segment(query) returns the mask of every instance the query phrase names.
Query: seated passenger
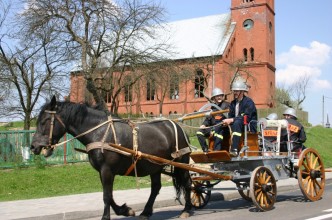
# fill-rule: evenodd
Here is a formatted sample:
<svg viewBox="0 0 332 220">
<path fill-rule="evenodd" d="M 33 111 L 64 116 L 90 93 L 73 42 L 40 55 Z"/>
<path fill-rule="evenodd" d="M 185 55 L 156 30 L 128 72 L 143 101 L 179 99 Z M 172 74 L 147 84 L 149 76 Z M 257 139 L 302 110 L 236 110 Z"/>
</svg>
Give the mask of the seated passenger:
<svg viewBox="0 0 332 220">
<path fill-rule="evenodd" d="M 304 128 L 301 123 L 297 121 L 296 111 L 292 108 L 287 108 L 283 114 L 285 118 L 288 122 L 288 127 L 289 133 L 290 131 L 289 137 L 291 144 L 291 149 L 289 149 L 293 152 L 297 152 L 299 153 L 305 148 L 303 144 L 306 140 L 306 135 L 304 129 Z M 288 137 L 287 139 L 287 134 L 283 134 L 282 138 L 284 142 L 281 144 L 280 151 L 282 152 L 286 152 L 288 151 L 286 141 L 287 143 Z"/>
<path fill-rule="evenodd" d="M 216 127 L 210 127 L 222 122 L 221 121 L 225 118 L 227 117 L 223 114 L 219 114 L 215 115 L 206 117 L 196 134 L 198 138 L 200 144 L 202 148 L 203 152 L 208 152 L 208 146 L 206 142 L 206 138 L 208 138 L 212 135 L 214 136 L 215 142 L 223 138 L 222 133 L 217 133 L 214 131 L 220 127 L 221 127 L 221 125 Z M 228 109 L 229 105 L 228 101 L 224 101 L 224 95 L 223 91 L 219 88 L 215 88 L 212 92 L 211 99 L 213 102 L 223 110 Z M 218 109 L 212 106 L 212 108 L 211 106 L 212 111 L 217 111 Z"/>
<path fill-rule="evenodd" d="M 234 95 L 234 99 L 230 105 L 230 110 L 227 119 L 223 120 L 223 122 L 226 126 L 231 125 L 232 133 L 232 142 L 231 146 L 230 155 L 234 157 L 238 155 L 237 151 L 241 140 L 242 133 L 244 130 L 244 117 L 247 116 L 247 121 L 250 122 L 249 127 L 250 132 L 257 132 L 257 112 L 255 104 L 251 98 L 247 97 L 244 93 L 248 91 L 248 87 L 245 82 L 241 79 L 236 79 L 232 84 L 231 89 Z"/>
</svg>

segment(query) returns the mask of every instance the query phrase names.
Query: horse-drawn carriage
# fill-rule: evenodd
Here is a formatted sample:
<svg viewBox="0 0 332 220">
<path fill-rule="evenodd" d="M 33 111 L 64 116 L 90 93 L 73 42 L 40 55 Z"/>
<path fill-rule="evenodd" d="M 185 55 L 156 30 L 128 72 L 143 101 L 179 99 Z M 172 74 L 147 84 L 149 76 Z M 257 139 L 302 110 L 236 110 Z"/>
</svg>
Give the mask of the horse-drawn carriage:
<svg viewBox="0 0 332 220">
<path fill-rule="evenodd" d="M 298 179 L 300 188 L 305 198 L 314 201 L 320 199 L 323 193 L 325 184 L 325 172 L 322 160 L 316 150 L 309 148 L 296 155 L 290 151 L 292 143 L 288 141 L 288 152 L 280 152 L 280 141 L 273 145 L 266 145 L 262 135 L 245 132 L 243 143 L 240 148 L 239 157 L 231 157 L 227 149 L 205 153 L 200 151 L 192 152 L 186 135 L 181 127 L 173 120 L 157 120 L 144 123 L 136 123 L 126 120 L 107 116 L 104 112 L 78 104 L 63 102 L 57 102 L 54 97 L 51 102 L 45 105 L 42 109 L 37 122 L 37 130 L 32 143 L 31 150 L 38 155 L 43 149 L 46 156 L 51 155 L 55 147 L 64 143 L 57 143 L 66 132 L 70 133 L 84 144 L 91 164 L 99 173 L 103 187 L 104 211 L 102 219 L 110 219 L 110 205 L 117 215 L 134 216 L 135 212 L 125 204 L 119 207 L 112 198 L 114 175 L 146 176 L 150 174 L 151 182 L 151 193 L 147 203 L 140 217 L 147 218 L 152 215 L 154 201 L 161 187 L 161 182 L 160 178 L 162 173 L 172 176 L 177 195 L 184 194 L 185 202 L 181 217 L 189 217 L 189 212 L 193 206 L 197 208 L 202 208 L 208 203 L 213 186 L 223 180 L 229 180 L 234 182 L 241 196 L 245 199 L 253 202 L 262 211 L 270 210 L 276 201 L 277 191 L 276 181 L 294 177 Z M 268 126 L 276 126 L 279 133 L 281 129 L 287 129 L 287 122 L 283 120 L 275 121 L 267 121 L 263 120 L 259 122 L 262 131 Z M 205 163 L 209 165 L 209 169 L 202 169 L 195 165 Z M 196 113 L 186 118 L 200 117 Z M 171 167 L 170 171 L 166 171 L 165 167 Z M 195 163 L 189 164 L 191 158 Z"/>
<path fill-rule="evenodd" d="M 288 124 L 286 120 L 268 120 L 262 119 L 258 122 L 261 129 L 259 133 L 247 133 L 244 137 L 244 139 L 240 147 L 240 153 L 238 157 L 230 157 L 227 150 L 207 153 L 192 153 L 191 157 L 195 163 L 209 163 L 213 173 L 223 175 L 219 178 L 211 177 L 207 175 L 202 175 L 192 172 L 193 188 L 192 202 L 195 207 L 200 208 L 205 206 L 209 200 L 213 186 L 217 184 L 222 180 L 230 180 L 234 182 L 239 193 L 245 200 L 252 201 L 259 210 L 266 211 L 272 209 L 276 200 L 277 192 L 277 181 L 289 178 L 296 178 L 300 188 L 305 198 L 312 201 L 316 201 L 320 199 L 324 191 L 325 181 L 325 172 L 323 163 L 321 157 L 315 149 L 307 148 L 302 151 L 292 152 L 292 143 L 287 135 L 288 139 L 286 142 L 288 152 L 280 152 L 281 137 L 281 131 L 284 130 L 288 135 Z M 272 144 L 267 144 L 268 140 L 263 137 L 265 127 L 272 127 L 276 128 L 278 139 Z"/>
</svg>

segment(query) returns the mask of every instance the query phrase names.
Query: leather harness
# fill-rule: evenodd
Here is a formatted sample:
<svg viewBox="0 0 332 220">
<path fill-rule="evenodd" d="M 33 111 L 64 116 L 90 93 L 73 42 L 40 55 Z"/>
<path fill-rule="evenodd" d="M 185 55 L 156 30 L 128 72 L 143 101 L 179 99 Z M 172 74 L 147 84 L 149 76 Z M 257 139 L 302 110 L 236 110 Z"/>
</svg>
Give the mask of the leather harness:
<svg viewBox="0 0 332 220">
<path fill-rule="evenodd" d="M 100 142 L 94 142 L 87 145 L 85 153 L 87 153 L 92 150 L 97 149 L 101 149 L 101 152 L 104 153 L 104 149 L 118 153 L 126 156 L 130 156 L 131 154 L 115 148 L 109 145 L 106 141 L 110 127 L 112 130 L 114 141 L 116 145 L 121 145 L 121 143 L 118 143 L 116 132 L 114 124 L 114 121 L 122 121 L 122 119 L 114 119 L 109 115 L 108 120 L 70 139 L 60 143 L 52 145 L 52 140 L 54 125 L 54 121 L 56 118 L 65 129 L 66 127 L 60 117 L 56 113 L 56 111 L 45 110 L 45 112 L 51 114 L 50 130 L 49 139 L 49 145 L 44 148 L 49 149 L 53 149 L 58 146 L 85 135 L 108 123 L 104 136 Z M 134 123 L 128 120 L 126 121 L 132 129 L 133 137 L 133 149 L 136 153 L 133 155 L 133 163 L 128 169 L 125 175 L 129 175 L 135 167 L 135 176 L 137 176 L 136 165 L 137 161 L 141 158 L 141 152 L 137 150 L 139 149 L 138 142 L 138 137 L 139 125 L 140 123 Z M 167 120 L 171 122 L 174 128 L 175 134 L 176 139 L 175 152 L 171 153 L 171 156 L 175 159 L 180 157 L 191 152 L 190 146 L 179 150 L 178 147 L 178 130 L 175 123 L 171 120 L 167 119 L 162 120 Z M 79 148 L 78 152 L 83 152 L 85 151 Z M 144 123 L 149 123 L 147 122 L 141 122 Z"/>
</svg>

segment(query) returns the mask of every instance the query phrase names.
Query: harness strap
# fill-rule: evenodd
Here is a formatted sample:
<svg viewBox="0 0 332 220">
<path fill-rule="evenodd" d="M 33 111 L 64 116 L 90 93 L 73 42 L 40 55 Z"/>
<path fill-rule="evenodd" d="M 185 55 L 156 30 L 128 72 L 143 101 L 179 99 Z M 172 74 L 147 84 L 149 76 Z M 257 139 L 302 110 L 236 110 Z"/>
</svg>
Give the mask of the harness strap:
<svg viewBox="0 0 332 220">
<path fill-rule="evenodd" d="M 103 148 L 103 149 L 111 151 L 122 154 L 123 155 L 127 156 L 131 156 L 131 154 L 121 150 L 115 148 L 106 143 L 102 142 L 95 142 L 88 144 L 86 147 L 86 151 L 88 152 L 95 149 L 99 149 Z"/>
<path fill-rule="evenodd" d="M 172 120 L 167 120 L 171 122 L 174 128 L 175 134 L 176 145 L 175 146 L 176 152 L 180 151 L 178 149 L 178 132 L 177 128 L 175 124 Z"/>
<path fill-rule="evenodd" d="M 185 147 L 187 148 L 183 148 L 175 152 L 171 153 L 171 155 L 173 158 L 177 158 L 182 156 L 188 153 L 191 153 L 191 148 L 189 147 Z"/>
<path fill-rule="evenodd" d="M 136 154 L 132 157 L 133 161 L 132 165 L 129 167 L 125 175 L 130 175 L 128 174 L 132 171 L 133 167 L 135 170 L 136 184 L 138 188 L 138 182 L 137 173 L 136 164 L 139 158 L 140 158 L 140 154 L 138 152 L 138 133 L 139 127 L 137 126 L 136 125 L 133 129 L 132 134 L 133 132 L 133 149 L 135 153 Z"/>
<path fill-rule="evenodd" d="M 116 132 L 115 134 L 115 129 L 112 116 L 110 115 L 108 118 L 109 123 L 106 130 L 104 135 L 102 139 L 102 141 L 104 144 L 106 140 L 109 132 L 109 128 L 111 127 L 112 129 L 114 140 L 116 145 L 117 143 L 118 145 L 117 141 Z M 101 148 L 101 152 L 103 153 L 103 148 Z"/>
<path fill-rule="evenodd" d="M 111 125 L 112 123 L 113 125 L 112 117 L 110 116 L 109 115 L 108 120 L 110 123 L 108 125 L 104 135 L 102 139 L 102 142 L 105 142 L 108 134 L 109 133 L 109 129 Z"/>
<path fill-rule="evenodd" d="M 135 176 L 137 179 L 137 174 L 136 165 L 137 161 L 141 158 L 141 153 L 139 150 L 138 153 L 134 156 L 134 160 L 132 164 L 128 169 L 125 174 L 125 176 L 129 175 L 132 171 L 135 167 Z"/>
<path fill-rule="evenodd" d="M 49 137 L 49 146 L 52 146 L 52 140 L 53 132 L 54 124 L 54 120 L 56 112 L 54 111 L 50 111 L 46 110 L 45 112 L 47 112 L 51 114 L 50 130 Z"/>
<path fill-rule="evenodd" d="M 51 148 L 54 148 L 60 145 L 62 145 L 73 140 L 85 135 L 95 130 L 108 123 L 110 122 L 108 120 L 104 122 L 84 132 L 72 138 L 57 144 L 51 146 Z"/>
</svg>

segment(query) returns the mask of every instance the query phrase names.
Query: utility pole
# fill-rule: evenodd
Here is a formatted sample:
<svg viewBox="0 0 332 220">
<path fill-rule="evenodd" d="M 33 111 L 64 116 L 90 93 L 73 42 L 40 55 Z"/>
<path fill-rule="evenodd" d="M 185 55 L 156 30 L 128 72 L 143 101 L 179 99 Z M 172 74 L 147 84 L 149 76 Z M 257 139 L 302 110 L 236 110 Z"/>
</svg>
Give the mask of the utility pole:
<svg viewBox="0 0 332 220">
<path fill-rule="evenodd" d="M 322 125 L 324 128 L 324 94 L 322 97 Z"/>
</svg>

